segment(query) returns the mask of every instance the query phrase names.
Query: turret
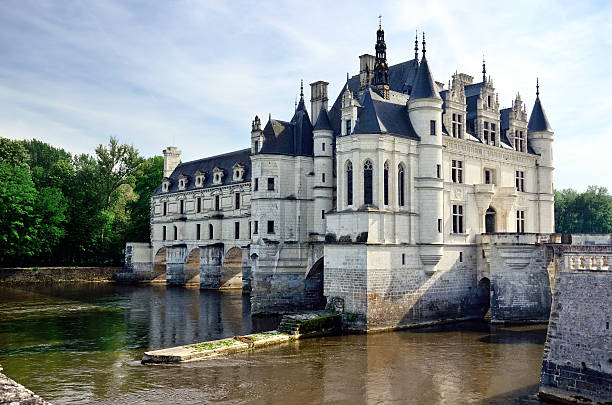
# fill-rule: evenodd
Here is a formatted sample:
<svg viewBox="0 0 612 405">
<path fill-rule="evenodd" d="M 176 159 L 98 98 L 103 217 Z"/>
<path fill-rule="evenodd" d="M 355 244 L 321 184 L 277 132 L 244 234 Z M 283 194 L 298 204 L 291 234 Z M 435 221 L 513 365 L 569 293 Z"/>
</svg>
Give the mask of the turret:
<svg viewBox="0 0 612 405">
<path fill-rule="evenodd" d="M 310 84 L 311 88 L 311 113 L 314 120 L 311 124 L 315 125 L 318 118 L 319 111 L 323 108 L 327 111 L 328 103 L 328 82 L 322 81 L 318 81 Z"/>
<path fill-rule="evenodd" d="M 179 164 L 180 162 L 181 151 L 177 147 L 170 146 L 163 150 L 164 160 L 164 164 L 163 177 L 168 178 Z"/>
<path fill-rule="evenodd" d="M 314 138 L 313 152 L 314 154 L 314 169 L 315 175 L 313 195 L 314 199 L 314 232 L 322 238 L 324 237 L 326 228 L 326 215 L 333 207 L 333 186 L 335 182 L 333 175 L 333 132 L 326 108 L 321 108 L 313 130 Z"/>
<path fill-rule="evenodd" d="M 375 60 L 374 71 L 373 85 L 378 89 L 380 93 L 385 99 L 389 99 L 389 69 L 386 58 L 386 46 L 384 38 L 384 31 L 382 28 L 380 20 L 379 22 L 379 28 L 377 31 L 376 56 Z"/>
<path fill-rule="evenodd" d="M 539 96 L 539 80 L 536 83 L 536 99 L 528 123 L 528 143 L 539 156 L 537 162 L 537 175 L 536 184 L 538 195 L 538 224 L 537 232 L 544 233 L 550 233 L 554 232 L 554 203 L 553 180 L 553 156 L 552 152 L 553 132 L 542 106 Z"/>
<path fill-rule="evenodd" d="M 263 132 L 261 128 L 261 123 L 260 118 L 256 115 L 252 122 L 251 141 L 251 153 L 254 154 L 260 152 L 263 142 Z"/>
<path fill-rule="evenodd" d="M 444 218 L 443 211 L 442 132 L 442 102 L 431 73 L 426 56 L 425 39 L 423 34 L 423 55 L 415 79 L 407 106 L 410 120 L 420 139 L 418 147 L 419 156 L 418 163 L 418 174 L 415 178 L 416 182 L 415 187 L 418 191 L 419 237 L 419 243 L 423 245 L 421 249 L 421 260 L 427 271 L 433 271 L 442 254 L 441 248 L 433 245 L 442 243 L 444 238 L 438 223 Z"/>
</svg>

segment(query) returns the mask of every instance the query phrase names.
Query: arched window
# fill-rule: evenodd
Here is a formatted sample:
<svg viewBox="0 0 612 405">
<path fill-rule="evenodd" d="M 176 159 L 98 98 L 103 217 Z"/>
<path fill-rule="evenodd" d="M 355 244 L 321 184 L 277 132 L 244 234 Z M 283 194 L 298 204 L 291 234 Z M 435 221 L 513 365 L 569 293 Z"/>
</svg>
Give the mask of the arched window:
<svg viewBox="0 0 612 405">
<path fill-rule="evenodd" d="M 398 167 L 398 200 L 399 206 L 403 207 L 405 204 L 405 172 L 404 168 L 402 164 L 401 163 Z"/>
<path fill-rule="evenodd" d="M 353 170 L 351 161 L 348 161 L 346 165 L 346 171 L 347 193 L 347 205 L 350 205 L 349 206 L 353 204 Z"/>
<path fill-rule="evenodd" d="M 364 164 L 363 184 L 364 204 L 369 205 L 373 204 L 373 194 L 372 190 L 373 172 L 373 166 L 370 160 L 366 160 Z"/>
<path fill-rule="evenodd" d="M 383 178 L 384 194 L 384 205 L 389 205 L 389 163 L 387 160 L 384 164 L 384 174 Z"/>
<path fill-rule="evenodd" d="M 213 239 L 213 225 L 211 224 L 208 225 L 209 233 L 209 239 Z"/>
</svg>

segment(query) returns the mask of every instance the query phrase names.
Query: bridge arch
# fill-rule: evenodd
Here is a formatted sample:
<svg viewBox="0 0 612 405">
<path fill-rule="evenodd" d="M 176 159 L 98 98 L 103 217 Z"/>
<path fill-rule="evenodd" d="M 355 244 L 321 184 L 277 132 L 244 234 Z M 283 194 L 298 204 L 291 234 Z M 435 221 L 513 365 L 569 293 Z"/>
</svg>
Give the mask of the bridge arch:
<svg viewBox="0 0 612 405">
<path fill-rule="evenodd" d="M 224 289 L 242 289 L 242 261 L 243 253 L 241 247 L 231 247 L 226 253 L 223 260 L 221 271 L 220 285 L 219 288 Z"/>
<path fill-rule="evenodd" d="M 326 298 L 324 295 L 324 258 L 320 257 L 313 265 L 305 275 L 304 286 L 304 304 L 307 309 L 324 309 L 326 305 Z"/>
<path fill-rule="evenodd" d="M 477 288 L 477 298 L 479 306 L 480 313 L 480 317 L 488 318 L 490 319 L 491 293 L 491 287 L 490 278 L 484 277 L 478 281 Z"/>
<path fill-rule="evenodd" d="M 200 248 L 196 247 L 189 252 L 185 265 L 184 269 L 185 277 L 185 283 L 192 284 L 200 284 Z"/>
<path fill-rule="evenodd" d="M 153 264 L 153 275 L 152 282 L 166 282 L 167 266 L 167 252 L 166 247 L 161 247 L 156 253 L 154 257 Z"/>
</svg>

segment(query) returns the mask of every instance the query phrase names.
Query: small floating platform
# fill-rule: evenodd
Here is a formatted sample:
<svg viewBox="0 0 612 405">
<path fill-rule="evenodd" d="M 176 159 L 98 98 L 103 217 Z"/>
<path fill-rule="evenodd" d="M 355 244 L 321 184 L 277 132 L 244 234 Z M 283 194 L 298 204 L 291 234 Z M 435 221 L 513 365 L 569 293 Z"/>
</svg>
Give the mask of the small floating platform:
<svg viewBox="0 0 612 405">
<path fill-rule="evenodd" d="M 211 341 L 145 352 L 142 358 L 142 364 L 160 364 L 177 363 L 200 360 L 224 354 L 230 354 L 252 350 L 261 347 L 278 344 L 309 337 L 330 335 L 339 333 L 341 329 L 341 319 L 339 314 L 327 311 L 320 311 L 302 314 L 288 315 L 284 316 L 278 330 L 263 332 Z"/>
</svg>

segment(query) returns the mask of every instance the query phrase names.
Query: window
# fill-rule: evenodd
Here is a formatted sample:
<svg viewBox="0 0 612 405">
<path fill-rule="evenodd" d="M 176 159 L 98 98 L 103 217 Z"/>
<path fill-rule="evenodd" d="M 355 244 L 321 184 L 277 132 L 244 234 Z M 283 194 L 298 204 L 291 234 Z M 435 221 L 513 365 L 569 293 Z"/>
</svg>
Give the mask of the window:
<svg viewBox="0 0 612 405">
<path fill-rule="evenodd" d="M 452 160 L 451 165 L 451 172 L 452 182 L 457 183 L 463 183 L 463 170 L 462 161 L 458 160 Z"/>
<path fill-rule="evenodd" d="M 182 215 L 184 212 L 184 200 L 180 199 L 182 200 L 179 200 L 179 211 Z"/>
<path fill-rule="evenodd" d="M 516 174 L 515 183 L 517 191 L 525 192 L 524 181 L 524 171 L 516 171 Z"/>
<path fill-rule="evenodd" d="M 437 178 L 441 178 L 441 165 L 439 164 L 437 164 L 436 169 L 436 176 Z"/>
<path fill-rule="evenodd" d="M 162 229 L 162 240 L 165 241 L 166 241 L 167 237 L 167 231 L 166 226 L 163 226 Z"/>
<path fill-rule="evenodd" d="M 269 191 L 273 191 L 275 188 L 275 179 L 273 178 L 268 178 L 267 181 L 267 188 Z"/>
<path fill-rule="evenodd" d="M 384 168 L 383 180 L 384 192 L 384 205 L 389 205 L 389 163 L 385 161 Z"/>
<path fill-rule="evenodd" d="M 464 233 L 463 212 L 463 206 L 461 205 L 452 205 L 453 230 L 453 233 Z"/>
<path fill-rule="evenodd" d="M 352 163 L 348 160 L 346 167 L 346 171 L 347 191 L 347 205 L 350 205 L 349 206 L 353 204 L 353 178 Z"/>
<path fill-rule="evenodd" d="M 234 194 L 235 198 L 235 209 L 240 209 L 241 201 L 241 197 L 239 192 L 237 192 Z"/>
<path fill-rule="evenodd" d="M 201 197 L 198 197 L 197 200 L 197 212 L 200 213 L 201 211 Z"/>
<path fill-rule="evenodd" d="M 491 170 L 487 169 L 485 169 L 484 172 L 484 184 L 492 184 L 492 174 Z"/>
<path fill-rule="evenodd" d="M 484 125 L 484 142 L 485 144 L 489 144 L 489 138 L 490 140 L 489 133 L 489 124 L 486 120 L 483 125 Z"/>
<path fill-rule="evenodd" d="M 400 164 L 398 168 L 398 200 L 399 206 L 404 206 L 405 204 L 405 190 L 404 192 L 405 184 L 405 174 L 403 166 Z"/>
<path fill-rule="evenodd" d="M 491 145 L 495 146 L 496 144 L 496 124 L 492 123 L 490 125 L 491 132 L 490 133 L 490 141 Z"/>
<path fill-rule="evenodd" d="M 176 226 L 173 227 L 174 231 L 174 240 L 178 240 L 178 230 Z"/>
<path fill-rule="evenodd" d="M 254 151 L 256 154 L 259 150 L 259 141 L 256 140 L 254 146 Z"/>
<path fill-rule="evenodd" d="M 349 135 L 351 134 L 351 120 L 346 120 L 346 134 Z"/>
<path fill-rule="evenodd" d="M 196 224 L 196 239 L 199 240 L 201 239 L 201 224 Z"/>
<path fill-rule="evenodd" d="M 253 222 L 253 234 L 258 234 L 258 222 L 257 220 Z"/>
<path fill-rule="evenodd" d="M 219 195 L 215 195 L 214 204 L 215 211 L 219 211 L 220 209 L 220 197 Z"/>
<path fill-rule="evenodd" d="M 167 214 L 167 202 L 163 202 L 163 216 L 166 216 Z"/>
<path fill-rule="evenodd" d="M 519 130 L 515 130 L 515 142 L 514 140 L 515 146 L 514 144 L 516 152 L 517 151 L 524 152 L 525 150 L 525 143 L 524 132 Z"/>
<path fill-rule="evenodd" d="M 438 219 L 438 232 L 441 233 L 442 231 L 442 219 Z"/>
<path fill-rule="evenodd" d="M 255 178 L 254 181 L 254 191 L 258 191 L 258 178 Z"/>
<path fill-rule="evenodd" d="M 405 265 L 405 253 L 402 253 L 402 265 Z"/>
<path fill-rule="evenodd" d="M 240 237 L 240 224 L 239 222 L 235 222 L 234 225 L 234 237 L 235 239 L 239 239 Z"/>
<path fill-rule="evenodd" d="M 435 136 L 436 134 L 436 120 L 430 120 L 430 135 Z"/>
<path fill-rule="evenodd" d="M 214 234 L 213 231 L 213 225 L 211 224 L 210 223 L 208 227 L 209 231 L 209 239 L 213 239 Z"/>
<path fill-rule="evenodd" d="M 364 205 L 373 204 L 373 192 L 372 188 L 373 176 L 373 168 L 372 163 L 367 159 L 364 164 L 363 185 Z"/>
<path fill-rule="evenodd" d="M 463 262 L 463 252 L 459 252 L 459 262 Z"/>
<path fill-rule="evenodd" d="M 267 223 L 267 233 L 270 234 L 274 234 L 275 232 L 274 225 L 274 221 L 272 220 L 268 220 Z"/>
<path fill-rule="evenodd" d="M 322 183 L 325 183 L 325 173 L 322 173 Z"/>
<path fill-rule="evenodd" d="M 487 103 L 488 107 L 491 107 L 491 96 L 489 96 L 491 95 L 487 96 Z"/>
<path fill-rule="evenodd" d="M 521 210 L 517 210 L 516 214 L 517 214 L 516 218 L 517 228 L 517 233 L 524 233 L 525 231 L 525 211 Z"/>
<path fill-rule="evenodd" d="M 322 152 L 323 151 L 325 151 L 325 143 L 324 141 L 321 145 Z"/>
<path fill-rule="evenodd" d="M 463 138 L 463 127 L 462 120 L 463 122 L 462 114 L 458 114 L 454 113 L 452 115 L 452 136 L 458 138 Z"/>
<path fill-rule="evenodd" d="M 321 210 L 321 219 L 325 219 L 325 210 Z"/>
</svg>

